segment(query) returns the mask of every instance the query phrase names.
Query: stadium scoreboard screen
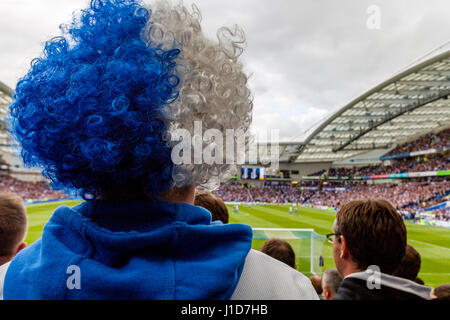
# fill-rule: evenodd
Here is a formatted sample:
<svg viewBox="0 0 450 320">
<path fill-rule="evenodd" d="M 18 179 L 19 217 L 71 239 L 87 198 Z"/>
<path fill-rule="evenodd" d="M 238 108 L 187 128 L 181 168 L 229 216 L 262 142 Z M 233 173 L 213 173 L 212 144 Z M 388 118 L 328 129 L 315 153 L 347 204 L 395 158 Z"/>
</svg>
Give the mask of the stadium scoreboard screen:
<svg viewBox="0 0 450 320">
<path fill-rule="evenodd" d="M 246 180 L 264 180 L 265 174 L 265 168 L 243 168 L 245 167 L 241 168 L 241 179 Z"/>
</svg>

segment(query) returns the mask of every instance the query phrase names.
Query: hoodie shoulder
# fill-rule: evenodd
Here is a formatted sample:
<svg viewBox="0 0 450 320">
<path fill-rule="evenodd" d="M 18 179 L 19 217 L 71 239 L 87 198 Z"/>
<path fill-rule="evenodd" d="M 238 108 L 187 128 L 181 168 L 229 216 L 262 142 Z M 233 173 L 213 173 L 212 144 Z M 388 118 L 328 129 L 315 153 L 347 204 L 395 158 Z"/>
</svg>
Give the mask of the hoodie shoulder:
<svg viewBox="0 0 450 320">
<path fill-rule="evenodd" d="M 67 268 L 80 259 L 80 253 L 87 252 L 87 245 L 85 240 L 80 237 L 81 229 L 82 224 L 79 217 L 75 216 L 69 207 L 62 206 L 57 208 L 50 219 L 45 225 L 43 230 L 42 237 L 18 253 L 11 262 L 5 277 L 4 288 L 4 300 L 29 299 L 33 300 L 50 299 L 63 299 L 67 288 L 66 283 L 68 277 Z"/>
<path fill-rule="evenodd" d="M 319 299 L 310 281 L 306 276 L 287 265 L 257 250 L 250 250 L 246 258 L 244 268 L 242 274 L 235 290 L 231 298 L 233 300 L 317 300 Z"/>
</svg>

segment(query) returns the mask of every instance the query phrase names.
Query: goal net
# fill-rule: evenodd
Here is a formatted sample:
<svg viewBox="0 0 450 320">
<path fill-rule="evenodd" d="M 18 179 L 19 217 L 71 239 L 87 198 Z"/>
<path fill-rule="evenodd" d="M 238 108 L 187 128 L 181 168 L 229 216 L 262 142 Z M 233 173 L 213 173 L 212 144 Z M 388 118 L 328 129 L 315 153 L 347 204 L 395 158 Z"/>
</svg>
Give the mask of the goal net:
<svg viewBox="0 0 450 320">
<path fill-rule="evenodd" d="M 296 264 L 297 270 L 309 276 L 313 274 L 321 274 L 323 266 L 323 246 L 327 238 L 313 231 L 315 229 L 300 229 L 278 228 L 253 228 L 253 247 L 256 249 L 260 249 L 265 241 L 272 238 L 278 238 L 287 241 L 292 247 L 296 256 Z"/>
</svg>

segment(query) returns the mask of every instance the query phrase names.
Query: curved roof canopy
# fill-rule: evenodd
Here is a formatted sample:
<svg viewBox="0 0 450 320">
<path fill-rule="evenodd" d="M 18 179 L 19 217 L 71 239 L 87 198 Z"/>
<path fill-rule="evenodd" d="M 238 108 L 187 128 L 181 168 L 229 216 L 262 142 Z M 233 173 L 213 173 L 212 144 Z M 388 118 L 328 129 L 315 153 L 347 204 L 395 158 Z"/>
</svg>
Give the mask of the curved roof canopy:
<svg viewBox="0 0 450 320">
<path fill-rule="evenodd" d="M 375 149 L 386 148 L 402 142 L 411 137 L 422 135 L 440 127 L 445 128 L 450 124 L 450 102 L 448 98 L 450 93 L 450 49 L 399 73 L 357 98 L 339 110 L 315 130 L 305 141 L 296 158 L 295 162 L 321 161 L 333 161 L 348 158 Z"/>
</svg>

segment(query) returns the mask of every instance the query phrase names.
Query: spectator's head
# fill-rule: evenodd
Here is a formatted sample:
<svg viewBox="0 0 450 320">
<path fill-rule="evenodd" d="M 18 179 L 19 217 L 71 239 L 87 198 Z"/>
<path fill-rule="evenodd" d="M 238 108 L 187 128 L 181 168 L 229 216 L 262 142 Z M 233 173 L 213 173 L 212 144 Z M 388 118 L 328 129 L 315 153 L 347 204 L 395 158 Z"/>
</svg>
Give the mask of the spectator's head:
<svg viewBox="0 0 450 320">
<path fill-rule="evenodd" d="M 337 269 L 332 268 L 334 269 L 328 269 L 323 273 L 322 278 L 322 285 L 323 295 L 325 299 L 326 300 L 330 300 L 334 298 L 342 281 L 342 278 Z"/>
<path fill-rule="evenodd" d="M 439 299 L 446 300 L 450 300 L 450 284 L 444 284 L 439 286 L 434 289 L 434 295 Z"/>
<path fill-rule="evenodd" d="M 160 198 L 174 188 L 190 192 L 185 186 L 212 186 L 232 175 L 234 165 L 217 158 L 226 154 L 210 147 L 211 141 L 227 130 L 239 130 L 244 135 L 251 125 L 252 100 L 245 73 L 239 58 L 245 44 L 245 36 L 240 28 L 220 28 L 217 33 L 218 40 L 208 39 L 201 30 L 200 13 L 196 7 L 191 10 L 180 4 L 174 4 L 168 1 L 157 1 L 151 7 L 135 0 L 92 0 L 88 8 L 75 15 L 73 20 L 61 28 L 63 34 L 46 42 L 43 54 L 32 61 L 30 70 L 17 84 L 10 110 L 13 134 L 22 147 L 21 154 L 26 165 L 41 167 L 43 175 L 53 181 L 57 187 L 74 189 L 101 199 L 136 200 Z M 191 160 L 192 150 L 191 137 L 198 136 L 210 135 L 200 148 L 209 147 L 211 162 Z"/>
<path fill-rule="evenodd" d="M 338 210 L 333 228 L 334 235 L 333 246 L 333 253 L 335 264 L 340 274 L 344 277 L 351 273 L 366 270 L 369 266 L 374 265 L 378 267 L 382 273 L 392 274 L 396 270 L 402 259 L 405 253 L 406 247 L 406 227 L 400 215 L 387 200 L 369 199 L 367 200 L 353 200 L 346 203 Z"/>
<path fill-rule="evenodd" d="M 411 245 L 407 244 L 405 254 L 400 264 L 396 270 L 393 274 L 395 276 L 411 280 L 411 281 L 415 281 L 420 270 L 421 264 L 421 257 L 419 253 Z"/>
<path fill-rule="evenodd" d="M 295 254 L 291 246 L 287 241 L 281 239 L 273 238 L 266 241 L 263 245 L 261 249 L 262 252 L 288 265 L 295 269 L 296 268 L 295 259 Z"/>
<path fill-rule="evenodd" d="M 26 243 L 24 241 L 28 225 L 26 211 L 22 199 L 14 194 L 0 193 L 0 265 L 1 265 L 9 261 L 21 250 L 26 247 Z"/>
<path fill-rule="evenodd" d="M 229 215 L 228 210 L 224 202 L 220 198 L 213 195 L 209 192 L 205 191 L 197 191 L 195 197 L 194 203 L 196 206 L 200 206 L 206 209 L 211 213 L 212 217 L 212 221 L 217 221 L 217 220 L 221 221 L 225 224 L 227 224 L 229 220 Z"/>
</svg>

